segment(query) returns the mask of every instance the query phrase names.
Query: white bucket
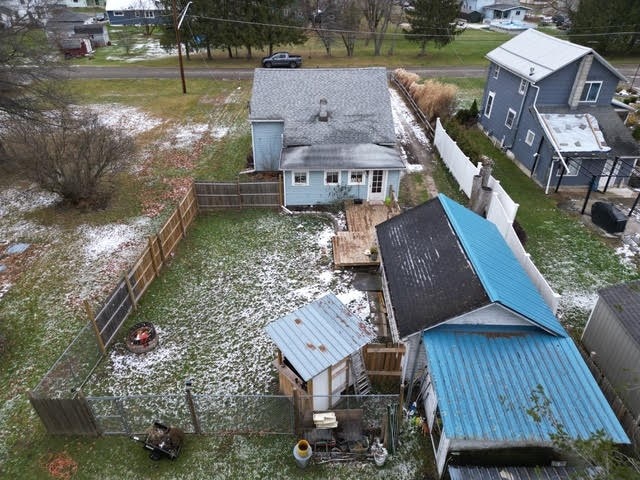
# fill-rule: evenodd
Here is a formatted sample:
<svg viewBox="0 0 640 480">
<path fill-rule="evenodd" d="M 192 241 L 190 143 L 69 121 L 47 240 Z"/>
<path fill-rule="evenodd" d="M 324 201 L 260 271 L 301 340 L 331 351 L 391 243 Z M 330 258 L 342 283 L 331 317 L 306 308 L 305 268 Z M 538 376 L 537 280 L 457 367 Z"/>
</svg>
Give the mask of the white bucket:
<svg viewBox="0 0 640 480">
<path fill-rule="evenodd" d="M 298 467 L 305 468 L 309 462 L 312 456 L 312 449 L 308 442 L 305 439 L 301 440 L 294 446 L 293 451 L 294 458 Z"/>
</svg>

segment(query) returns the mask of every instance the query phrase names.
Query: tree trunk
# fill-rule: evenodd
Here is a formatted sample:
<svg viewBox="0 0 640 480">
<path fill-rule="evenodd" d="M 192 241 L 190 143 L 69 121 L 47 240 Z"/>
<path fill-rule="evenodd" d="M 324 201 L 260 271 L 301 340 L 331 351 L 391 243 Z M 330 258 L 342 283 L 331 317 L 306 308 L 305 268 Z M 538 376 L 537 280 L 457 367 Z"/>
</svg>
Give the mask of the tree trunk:
<svg viewBox="0 0 640 480">
<path fill-rule="evenodd" d="M 227 45 L 229 46 L 227 46 L 228 58 L 233 58 L 233 54 L 231 46 Z"/>
<path fill-rule="evenodd" d="M 209 42 L 207 42 L 206 46 L 207 52 L 207 56 L 208 60 L 212 60 L 211 46 Z"/>
</svg>

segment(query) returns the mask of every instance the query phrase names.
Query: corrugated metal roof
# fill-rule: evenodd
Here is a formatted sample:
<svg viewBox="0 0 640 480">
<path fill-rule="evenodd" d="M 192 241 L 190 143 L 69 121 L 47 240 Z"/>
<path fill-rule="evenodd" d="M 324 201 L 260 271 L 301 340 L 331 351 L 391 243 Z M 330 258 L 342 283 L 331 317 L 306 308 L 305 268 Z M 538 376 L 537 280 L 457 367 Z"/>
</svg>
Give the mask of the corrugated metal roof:
<svg viewBox="0 0 640 480">
<path fill-rule="evenodd" d="M 485 56 L 491 61 L 521 77 L 528 79 L 535 83 L 588 54 L 593 53 L 595 58 L 619 78 L 625 80 L 621 74 L 593 49 L 579 45 L 545 34 L 534 29 L 528 29 L 490 52 Z"/>
<path fill-rule="evenodd" d="M 611 286 L 598 291 L 600 297 L 609 307 L 611 311 L 620 321 L 623 326 L 636 343 L 640 346 L 640 280 L 628 283 Z"/>
<path fill-rule="evenodd" d="M 367 143 L 395 145 L 396 139 L 386 69 L 381 67 L 367 68 L 323 69 L 256 69 L 254 73 L 253 89 L 250 104 L 250 120 L 284 119 L 284 146 L 349 143 Z M 321 99 L 327 100 L 328 121 L 318 121 Z"/>
<path fill-rule="evenodd" d="M 425 332 L 423 338 L 429 366 L 439 405 L 444 431 L 449 439 L 504 443 L 520 446 L 547 444 L 551 442 L 551 435 L 558 432 L 550 418 L 560 424 L 571 438 L 587 438 L 601 428 L 615 443 L 629 443 L 629 440 L 570 337 L 548 335 L 534 327 L 500 326 L 443 325 Z M 541 386 L 549 402 L 549 415 L 543 415 L 538 423 L 526 412 L 535 406 L 532 395 Z"/>
<path fill-rule="evenodd" d="M 597 478 L 588 472 L 582 471 L 572 467 L 492 467 L 470 466 L 449 466 L 450 480 L 584 480 Z"/>
<path fill-rule="evenodd" d="M 284 149 L 280 166 L 280 170 L 290 170 L 299 168 L 310 169 L 361 169 L 372 168 L 395 169 L 404 169 L 405 167 L 399 153 L 394 147 L 371 144 L 325 144 L 299 147 L 291 147 Z"/>
<path fill-rule="evenodd" d="M 347 357 L 376 337 L 372 327 L 349 311 L 345 305 L 333 294 L 328 294 L 267 325 L 265 330 L 305 382 Z"/>
<path fill-rule="evenodd" d="M 465 251 L 473 265 L 491 301 L 497 302 L 518 313 L 548 331 L 563 337 L 566 333 L 530 279 L 493 223 L 476 214 L 441 193 L 438 197 Z"/>
<path fill-rule="evenodd" d="M 457 238 L 442 207 L 440 196 L 386 221 L 376 227 L 379 247 L 397 327 L 400 339 L 455 317 L 475 310 L 490 303 L 488 296 Z"/>
</svg>

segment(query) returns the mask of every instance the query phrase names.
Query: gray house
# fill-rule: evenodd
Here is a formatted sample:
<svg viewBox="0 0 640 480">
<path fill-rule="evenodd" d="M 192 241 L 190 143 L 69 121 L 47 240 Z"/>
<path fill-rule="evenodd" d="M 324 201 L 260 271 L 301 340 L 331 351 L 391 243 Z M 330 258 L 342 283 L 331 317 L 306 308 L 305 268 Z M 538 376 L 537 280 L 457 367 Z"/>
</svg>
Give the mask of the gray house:
<svg viewBox="0 0 640 480">
<path fill-rule="evenodd" d="M 105 10 L 111 25 L 149 25 L 166 24 L 172 22 L 172 17 L 170 13 L 166 11 L 164 4 L 159 0 L 106 0 Z"/>
<path fill-rule="evenodd" d="M 625 185 L 639 155 L 638 145 L 620 119 L 611 103 L 617 86 L 624 77 L 593 49 L 572 43 L 529 29 L 486 54 L 490 64 L 483 98 L 480 124 L 484 131 L 506 150 L 548 191 L 551 184 L 573 186 L 588 185 L 603 188 L 607 185 L 618 186 Z"/>
<path fill-rule="evenodd" d="M 74 25 L 74 32 L 76 36 L 83 36 L 91 40 L 92 45 L 95 47 L 103 47 L 110 44 L 110 40 L 108 30 L 106 24 L 102 23 L 92 23 L 94 24 Z"/>
<path fill-rule="evenodd" d="M 372 68 L 275 70 L 271 69 L 259 69 L 255 71 L 249 118 L 251 123 L 253 160 L 256 171 L 283 172 L 284 203 L 288 206 L 304 206 L 324 204 L 345 198 L 382 202 L 393 193 L 397 195 L 404 164 L 397 149 L 386 70 L 378 67 Z"/>
<path fill-rule="evenodd" d="M 584 345 L 592 354 L 593 359 L 619 394 L 635 418 L 640 422 L 640 280 L 628 283 L 616 285 L 599 290 L 599 297 L 583 333 L 582 341 Z"/>
</svg>

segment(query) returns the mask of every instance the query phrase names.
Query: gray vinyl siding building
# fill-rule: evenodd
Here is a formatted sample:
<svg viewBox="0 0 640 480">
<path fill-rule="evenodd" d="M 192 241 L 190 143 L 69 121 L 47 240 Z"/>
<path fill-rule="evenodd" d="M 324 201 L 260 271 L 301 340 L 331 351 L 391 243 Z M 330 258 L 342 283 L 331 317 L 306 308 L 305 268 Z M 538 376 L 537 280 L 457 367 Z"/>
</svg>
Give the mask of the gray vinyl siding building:
<svg viewBox="0 0 640 480">
<path fill-rule="evenodd" d="M 284 199 L 284 206 L 303 207 L 333 203 L 345 199 L 352 199 L 374 202 L 383 202 L 392 195 L 397 197 L 405 165 L 396 146 L 396 139 L 386 69 L 377 67 L 356 69 L 259 69 L 255 71 L 249 118 L 251 124 L 253 165 L 256 171 L 282 172 Z"/>
<path fill-rule="evenodd" d="M 592 312 L 583 334 L 582 342 L 586 349 L 592 353 L 592 358 L 621 397 L 638 422 L 640 422 L 640 280 L 630 283 L 613 286 L 599 290 L 599 298 Z"/>
<path fill-rule="evenodd" d="M 612 101 L 617 85 L 625 78 L 592 49 L 561 40 L 530 29 L 490 52 L 487 57 L 490 61 L 480 115 L 480 125 L 487 134 L 529 172 L 532 178 L 548 189 L 550 185 L 587 186 L 593 181 L 601 188 L 609 177 L 610 186 L 623 186 L 634 166 L 639 154 L 638 145 L 620 119 L 613 115 Z"/>
</svg>

